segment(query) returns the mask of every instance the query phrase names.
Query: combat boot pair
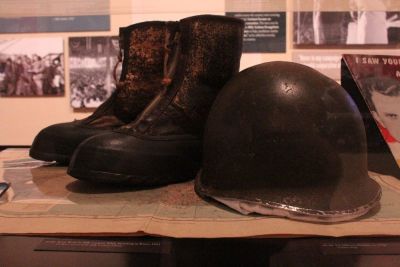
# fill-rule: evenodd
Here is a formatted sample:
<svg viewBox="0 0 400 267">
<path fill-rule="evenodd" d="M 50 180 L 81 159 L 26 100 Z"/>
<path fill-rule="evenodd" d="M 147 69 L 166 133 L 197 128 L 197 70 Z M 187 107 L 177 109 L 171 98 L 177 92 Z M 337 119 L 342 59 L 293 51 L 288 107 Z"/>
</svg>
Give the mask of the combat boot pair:
<svg viewBox="0 0 400 267">
<path fill-rule="evenodd" d="M 46 160 L 66 161 L 71 157 L 68 172 L 71 176 L 88 181 L 139 186 L 155 186 L 193 179 L 201 163 L 202 138 L 205 122 L 212 104 L 222 86 L 239 70 L 244 21 L 222 16 L 202 15 L 186 18 L 178 22 L 148 22 L 133 25 L 122 30 L 122 45 L 124 53 L 123 67 L 120 84 L 112 97 L 91 116 L 85 120 L 51 126 L 43 130 L 35 139 L 31 151 L 33 157 Z M 49 154 L 63 154 L 61 160 L 36 156 L 42 150 L 38 149 L 40 143 L 47 143 L 43 146 L 51 147 Z M 68 128 L 68 133 L 62 129 L 62 127 Z M 64 144 L 70 148 L 63 150 Z"/>
</svg>

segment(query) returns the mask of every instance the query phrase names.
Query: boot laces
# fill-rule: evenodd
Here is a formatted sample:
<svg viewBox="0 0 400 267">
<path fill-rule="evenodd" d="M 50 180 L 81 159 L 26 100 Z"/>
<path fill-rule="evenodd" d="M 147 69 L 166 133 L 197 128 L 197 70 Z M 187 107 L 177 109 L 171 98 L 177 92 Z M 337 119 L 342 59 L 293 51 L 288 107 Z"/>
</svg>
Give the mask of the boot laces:
<svg viewBox="0 0 400 267">
<path fill-rule="evenodd" d="M 163 86 L 168 86 L 172 83 L 172 79 L 175 73 L 177 65 L 177 61 L 179 53 L 180 38 L 180 34 L 179 32 L 175 32 L 174 37 L 171 41 L 171 34 L 168 30 L 165 35 L 165 42 L 164 49 L 165 53 L 164 57 L 163 78 L 161 82 Z"/>
<path fill-rule="evenodd" d="M 119 65 L 122 61 L 122 49 L 120 48 L 119 50 L 118 59 L 115 65 L 114 64 L 113 73 L 113 77 L 116 85 L 119 81 L 117 79 L 117 69 Z"/>
</svg>

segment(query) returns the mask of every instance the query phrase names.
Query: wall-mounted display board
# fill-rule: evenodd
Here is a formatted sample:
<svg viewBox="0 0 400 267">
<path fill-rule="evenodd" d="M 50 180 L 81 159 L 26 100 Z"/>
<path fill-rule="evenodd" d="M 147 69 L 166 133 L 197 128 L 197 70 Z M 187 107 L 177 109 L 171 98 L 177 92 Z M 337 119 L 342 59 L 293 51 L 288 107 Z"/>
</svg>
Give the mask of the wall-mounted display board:
<svg viewBox="0 0 400 267">
<path fill-rule="evenodd" d="M 244 1 L 234 0 L 226 0 L 225 3 L 226 15 L 238 18 L 243 19 L 245 23 L 243 42 L 243 53 L 281 53 L 286 51 L 286 0 L 273 1 L 269 0 L 248 0 Z"/>
<path fill-rule="evenodd" d="M 347 53 L 351 54 L 359 52 L 359 50 L 333 50 L 315 49 L 311 50 L 307 49 L 308 50 L 297 50 L 293 51 L 292 56 L 292 61 L 298 63 L 308 66 L 315 69 L 329 77 L 339 82 L 341 78 L 341 62 L 343 51 Z M 400 50 L 390 49 L 378 51 L 381 55 L 395 55 L 400 56 Z M 368 54 L 372 54 L 376 53 L 375 50 L 363 50 L 363 53 Z"/>
<path fill-rule="evenodd" d="M 337 52 L 327 51 L 310 51 L 297 51 L 293 52 L 292 57 L 292 61 L 298 63 L 308 66 L 319 71 L 329 77 L 337 81 L 340 80 L 340 63 L 342 58 L 341 54 Z"/>
<path fill-rule="evenodd" d="M 131 5 L 132 23 L 136 23 L 146 21 L 152 21 L 156 20 L 165 21 L 176 21 L 188 17 L 202 14 L 223 15 L 225 11 L 224 2 L 226 0 L 213 0 L 191 1 L 171 1 L 161 2 L 158 0 L 131 0 L 132 4 Z"/>
<path fill-rule="evenodd" d="M 73 37 L 69 38 L 69 64 L 70 78 L 71 100 L 71 106 L 74 108 L 92 108 L 97 107 L 109 97 L 116 87 L 114 79 L 112 76 L 114 67 L 117 63 L 117 58 L 119 51 L 119 41 L 118 36 L 108 36 L 104 37 Z"/>
<path fill-rule="evenodd" d="M 81 1 L 77 0 L 59 1 L 35 0 L 28 1 L 24 0 L 1 0 L 0 23 L 0 33 L 24 33 L 47 32 L 62 32 L 85 31 L 101 31 L 110 29 L 109 0 L 95 0 Z"/>
<path fill-rule="evenodd" d="M 60 96 L 64 95 L 64 65 L 63 42 L 63 38 L 23 38 L 21 39 L 16 39 L 0 40 L 0 96 L 16 97 L 21 96 Z"/>
</svg>

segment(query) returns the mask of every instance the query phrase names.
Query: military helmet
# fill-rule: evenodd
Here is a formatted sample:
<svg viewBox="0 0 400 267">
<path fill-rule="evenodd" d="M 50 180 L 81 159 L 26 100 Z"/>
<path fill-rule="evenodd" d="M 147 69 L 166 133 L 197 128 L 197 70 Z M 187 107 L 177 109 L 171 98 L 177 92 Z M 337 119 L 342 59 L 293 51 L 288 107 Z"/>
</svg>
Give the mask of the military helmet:
<svg viewBox="0 0 400 267">
<path fill-rule="evenodd" d="M 289 62 L 268 62 L 251 67 L 239 73 L 228 82 L 219 94 L 210 112 L 204 134 L 203 157 L 203 167 L 195 180 L 195 190 L 201 196 L 219 201 L 244 214 L 253 212 L 270 215 L 276 215 L 305 221 L 330 222 L 349 220 L 365 214 L 379 202 L 381 195 L 380 186 L 368 176 L 366 136 L 361 116 L 353 100 L 339 84 L 315 70 L 306 66 Z"/>
</svg>

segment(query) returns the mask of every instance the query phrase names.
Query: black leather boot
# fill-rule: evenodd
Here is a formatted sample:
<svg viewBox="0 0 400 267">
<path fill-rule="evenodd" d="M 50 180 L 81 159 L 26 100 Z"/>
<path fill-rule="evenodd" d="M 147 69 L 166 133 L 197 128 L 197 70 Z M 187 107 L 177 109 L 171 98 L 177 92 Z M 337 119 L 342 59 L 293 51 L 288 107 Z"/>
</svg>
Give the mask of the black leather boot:
<svg viewBox="0 0 400 267">
<path fill-rule="evenodd" d="M 120 29 L 120 43 L 121 51 L 119 59 L 122 60 L 122 50 L 124 55 L 122 65 L 122 71 L 120 80 L 117 84 L 117 88 L 108 100 L 98 107 L 92 115 L 82 120 L 52 125 L 40 131 L 34 140 L 30 152 L 30 156 L 36 159 L 48 161 L 56 161 L 60 163 L 68 163 L 73 152 L 80 143 L 89 137 L 108 132 L 134 120 L 144 109 L 149 103 L 163 88 L 161 82 L 163 78 L 163 64 L 166 50 L 165 44 L 171 42 L 167 39 L 171 37 L 177 29 L 178 22 L 168 22 L 152 21 L 136 24 Z"/>
<path fill-rule="evenodd" d="M 171 52 L 166 60 L 164 81 L 165 87 L 136 120 L 110 133 L 93 137 L 86 140 L 78 147 L 73 156 L 67 174 L 82 180 L 139 186 L 155 186 L 193 179 L 200 165 L 201 159 L 202 137 L 205 122 L 212 104 L 217 94 L 222 87 L 232 76 L 238 72 L 241 54 L 243 29 L 244 25 L 242 20 L 222 16 L 203 15 L 186 18 L 180 21 L 179 29 L 171 46 Z"/>
</svg>

